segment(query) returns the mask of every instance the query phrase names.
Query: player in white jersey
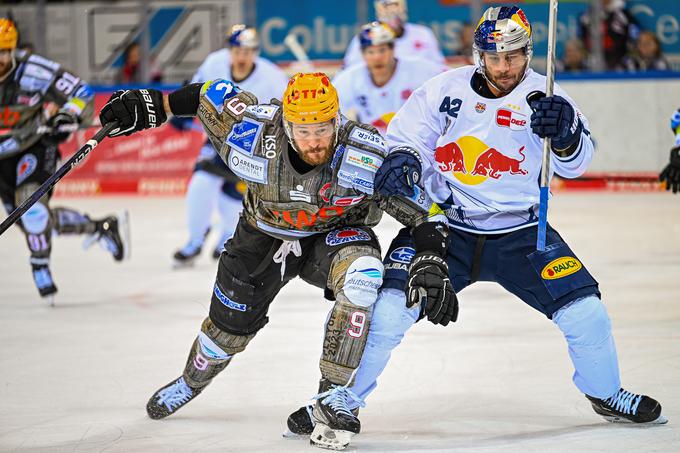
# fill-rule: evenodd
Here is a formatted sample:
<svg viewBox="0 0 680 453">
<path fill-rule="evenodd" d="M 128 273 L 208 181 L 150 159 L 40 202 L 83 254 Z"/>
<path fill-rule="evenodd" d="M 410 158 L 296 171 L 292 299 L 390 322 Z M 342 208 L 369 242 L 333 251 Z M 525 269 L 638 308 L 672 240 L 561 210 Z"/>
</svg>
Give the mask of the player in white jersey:
<svg viewBox="0 0 680 453">
<path fill-rule="evenodd" d="M 423 25 L 407 22 L 408 18 L 406 0 L 376 0 L 374 4 L 377 19 L 391 27 L 396 32 L 395 50 L 396 56 L 400 58 L 405 57 L 418 58 L 441 64 L 445 64 L 444 57 L 437 40 L 431 29 Z M 350 42 L 343 60 L 344 67 L 348 68 L 353 65 L 362 62 L 360 39 L 356 35 Z"/>
<path fill-rule="evenodd" d="M 387 130 L 389 153 L 376 175 L 376 189 L 382 196 L 403 196 L 429 200 L 431 220 L 398 234 L 384 258 L 385 276 L 371 322 L 367 344 L 351 389 L 361 403 L 376 386 L 376 381 L 405 332 L 421 317 L 443 326 L 458 318 L 458 292 L 477 281 L 497 282 L 533 308 L 545 314 L 564 334 L 575 371 L 572 381 L 585 395 L 596 412 L 609 420 L 639 423 L 667 423 L 657 400 L 626 391 L 621 387 L 616 350 L 607 311 L 602 303 L 597 282 L 557 232 L 548 225 L 546 251 L 536 251 L 542 137 L 552 138 L 551 168 L 560 176 L 574 178 L 585 172 L 594 150 L 586 119 L 558 85 L 554 96 L 544 97 L 545 78 L 527 68 L 532 54 L 531 28 L 522 10 L 514 6 L 487 9 L 475 32 L 475 65 L 459 68 L 433 78 L 415 92 L 393 118 Z M 310 429 L 304 408 L 289 416 L 289 428 Z"/>
<path fill-rule="evenodd" d="M 338 73 L 333 81 L 339 93 L 341 109 L 345 112 L 356 112 L 359 122 L 373 124 L 383 135 L 390 120 L 415 89 L 434 76 L 448 69 L 444 64 L 431 63 L 425 60 L 402 57 L 396 58 L 394 49 L 395 35 L 392 29 L 384 23 L 373 22 L 363 26 L 358 35 L 362 51 L 363 61 Z"/>
<path fill-rule="evenodd" d="M 232 236 L 242 205 L 242 193 L 245 187 L 224 163 L 208 139 L 201 149 L 187 192 L 187 223 L 189 231 L 189 239 L 184 247 L 174 254 L 175 267 L 190 266 L 200 253 L 206 236 L 210 228 L 212 213 L 216 205 L 220 216 L 219 235 L 212 257 L 217 258 L 223 249 L 223 244 Z M 273 98 L 280 98 L 286 87 L 288 79 L 283 71 L 270 61 L 258 56 L 259 40 L 255 29 L 247 28 L 243 25 L 234 25 L 228 35 L 228 48 L 221 49 L 210 54 L 201 65 L 192 79 L 192 83 L 196 83 L 216 79 L 232 80 L 245 90 L 254 93 L 260 102 L 266 103 Z M 180 128 L 192 122 L 179 120 Z"/>
<path fill-rule="evenodd" d="M 669 162 L 665 168 L 661 172 L 659 176 L 659 180 L 665 183 L 666 190 L 673 190 L 673 194 L 680 192 L 680 109 L 678 109 L 671 118 L 671 128 L 675 135 L 675 146 L 671 149 L 670 154 Z"/>
</svg>

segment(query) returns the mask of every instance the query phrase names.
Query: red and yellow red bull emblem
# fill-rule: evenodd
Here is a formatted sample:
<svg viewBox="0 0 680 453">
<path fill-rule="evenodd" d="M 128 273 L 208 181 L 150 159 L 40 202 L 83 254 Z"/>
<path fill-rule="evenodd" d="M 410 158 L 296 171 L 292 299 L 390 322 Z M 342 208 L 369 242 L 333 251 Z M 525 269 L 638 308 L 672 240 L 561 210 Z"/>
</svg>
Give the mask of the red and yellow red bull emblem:
<svg viewBox="0 0 680 453">
<path fill-rule="evenodd" d="M 395 115 L 395 112 L 389 112 L 382 115 L 377 119 L 372 122 L 371 125 L 377 128 L 380 133 L 384 135 L 389 124 L 389 123 Z"/>
<path fill-rule="evenodd" d="M 552 280 L 562 278 L 577 272 L 583 267 L 579 260 L 574 257 L 566 256 L 554 260 L 544 267 L 541 273 L 541 277 L 546 280 Z"/>
<path fill-rule="evenodd" d="M 464 136 L 455 141 L 436 148 L 434 158 L 438 165 L 438 169 L 443 173 L 452 173 L 455 178 L 466 185 L 477 185 L 491 178 L 498 181 L 504 174 L 514 175 L 527 175 L 528 171 L 520 167 L 525 158 L 524 145 L 516 152 L 521 158 L 513 158 L 486 144 L 474 136 Z"/>
</svg>

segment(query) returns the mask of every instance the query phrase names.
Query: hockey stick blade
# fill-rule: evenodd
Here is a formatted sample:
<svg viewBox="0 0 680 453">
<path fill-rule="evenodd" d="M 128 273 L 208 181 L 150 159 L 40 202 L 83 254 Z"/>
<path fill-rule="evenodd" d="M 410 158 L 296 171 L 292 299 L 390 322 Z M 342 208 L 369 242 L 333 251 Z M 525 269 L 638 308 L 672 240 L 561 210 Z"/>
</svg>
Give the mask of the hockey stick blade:
<svg viewBox="0 0 680 453">
<path fill-rule="evenodd" d="M 51 176 L 20 206 L 13 211 L 0 225 L 0 236 L 23 215 L 33 205 L 58 183 L 62 178 L 83 161 L 86 156 L 108 135 L 108 133 L 118 127 L 117 122 L 107 124 L 102 128 L 64 164 Z"/>
</svg>

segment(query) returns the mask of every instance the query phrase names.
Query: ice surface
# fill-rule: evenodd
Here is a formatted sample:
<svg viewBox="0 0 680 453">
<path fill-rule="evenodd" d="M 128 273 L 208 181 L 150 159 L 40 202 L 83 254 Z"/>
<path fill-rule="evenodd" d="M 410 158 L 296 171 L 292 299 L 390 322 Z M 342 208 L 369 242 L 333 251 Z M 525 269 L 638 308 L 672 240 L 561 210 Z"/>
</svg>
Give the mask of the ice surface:
<svg viewBox="0 0 680 453">
<path fill-rule="evenodd" d="M 203 394 L 175 415 L 159 422 L 147 419 L 144 407 L 151 393 L 180 374 L 190 346 L 207 311 L 216 267 L 206 250 L 192 270 L 171 271 L 171 255 L 185 240 L 183 199 L 106 197 L 93 199 L 57 199 L 53 204 L 71 206 L 96 215 L 127 208 L 131 214 L 133 245 L 131 261 L 118 265 L 101 249 L 81 251 L 79 238 L 59 237 L 54 244 L 52 271 L 60 290 L 53 310 L 40 301 L 31 279 L 25 242 L 16 227 L 0 237 L 0 451 L 243 452 L 318 451 L 305 440 L 282 439 L 286 417 L 316 392 L 322 324 L 329 306 L 320 292 L 297 280 L 286 287 L 271 307 L 269 324 Z M 362 433 L 354 439 L 350 451 L 375 452 L 441 451 L 502 452 L 591 451 L 680 451 L 680 197 L 665 193 L 638 194 L 563 193 L 550 204 L 550 219 L 599 282 L 613 323 L 625 388 L 650 394 L 662 402 L 669 425 L 648 427 L 609 424 L 593 413 L 587 401 L 571 383 L 572 371 L 563 337 L 551 322 L 493 284 L 479 284 L 462 292 L 459 322 L 445 328 L 424 322 L 412 329 L 395 353 L 367 407 L 361 411 Z M 388 218 L 377 229 L 386 248 L 398 225 Z"/>
</svg>

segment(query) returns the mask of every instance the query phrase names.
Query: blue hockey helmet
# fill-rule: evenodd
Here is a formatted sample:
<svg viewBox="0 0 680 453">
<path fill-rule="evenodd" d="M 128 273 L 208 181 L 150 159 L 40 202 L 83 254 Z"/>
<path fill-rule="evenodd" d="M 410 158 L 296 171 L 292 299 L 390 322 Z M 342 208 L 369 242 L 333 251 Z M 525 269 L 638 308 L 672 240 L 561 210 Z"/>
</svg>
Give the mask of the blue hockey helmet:
<svg viewBox="0 0 680 453">
<path fill-rule="evenodd" d="M 238 24 L 231 27 L 227 35 L 227 39 L 229 47 L 239 47 L 255 49 L 259 48 L 259 41 L 257 31 L 253 28 L 249 28 L 242 24 Z"/>
<path fill-rule="evenodd" d="M 394 43 L 395 37 L 394 31 L 386 24 L 378 21 L 372 22 L 362 26 L 359 35 L 360 46 L 362 49 L 371 46 Z"/>
<path fill-rule="evenodd" d="M 502 6 L 500 7 L 491 7 L 486 10 L 479 22 L 474 33 L 473 54 L 476 65 L 483 69 L 484 65 L 481 55 L 485 52 L 507 52 L 523 48 L 527 57 L 527 68 L 533 52 L 532 33 L 531 25 L 522 9 L 516 6 Z"/>
</svg>

